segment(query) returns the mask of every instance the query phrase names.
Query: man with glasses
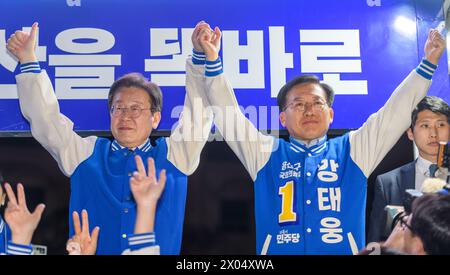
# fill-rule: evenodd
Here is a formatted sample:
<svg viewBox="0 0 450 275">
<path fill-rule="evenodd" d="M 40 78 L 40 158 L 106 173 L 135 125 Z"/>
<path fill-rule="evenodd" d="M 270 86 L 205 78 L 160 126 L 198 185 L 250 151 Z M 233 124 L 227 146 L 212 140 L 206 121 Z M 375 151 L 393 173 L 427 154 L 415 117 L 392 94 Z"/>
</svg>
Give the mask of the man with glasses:
<svg viewBox="0 0 450 275">
<path fill-rule="evenodd" d="M 73 122 L 61 113 L 50 81 L 45 71 L 41 70 L 35 55 L 36 35 L 39 27 L 34 23 L 30 34 L 18 30 L 8 41 L 7 49 L 20 61 L 21 73 L 16 77 L 21 110 L 24 116 L 30 123 L 32 135 L 46 148 L 57 161 L 62 172 L 71 179 L 70 214 L 74 211 L 80 212 L 85 208 L 89 213 L 92 225 L 100 227 L 97 254 L 119 254 L 129 246 L 127 236 L 133 232 L 136 215 L 136 204 L 131 192 L 129 181 L 136 169 L 135 156 L 139 155 L 145 160 L 153 157 L 158 176 L 163 169 L 167 174 L 165 190 L 159 201 L 156 214 L 155 231 L 162 254 L 179 254 L 180 250 L 187 188 L 187 175 L 192 174 L 198 165 L 201 151 L 207 140 L 212 122 L 212 113 L 204 110 L 204 102 L 201 91 L 203 87 L 196 86 L 197 78 L 204 79 L 203 70 L 204 57 L 200 56 L 194 60 L 188 59 L 187 64 L 186 95 L 183 112 L 177 126 L 168 138 L 159 138 L 154 147 L 150 142 L 149 137 L 153 129 L 157 128 L 161 119 L 162 97 L 160 88 L 139 74 L 128 74 L 114 82 L 109 93 L 108 100 L 111 122 L 110 126 L 114 141 L 94 136 L 82 138 L 73 129 Z M 205 25 L 200 22 L 192 35 L 195 37 Z M 70 227 L 70 236 L 74 236 L 72 219 L 69 219 Z M 197 44 L 194 39 L 194 47 L 199 48 Z"/>
<path fill-rule="evenodd" d="M 416 199 L 413 203 L 411 213 L 402 213 L 397 220 L 398 222 L 393 231 L 385 242 L 381 244 L 382 246 L 399 251 L 404 253 L 416 255 L 450 255 L 450 195 L 435 193 L 424 195 Z"/>
<path fill-rule="evenodd" d="M 436 30 L 431 31 L 425 46 L 425 59 L 398 87 L 383 108 L 369 118 L 362 127 L 340 137 L 328 140 L 326 135 L 334 115 L 332 107 L 334 96 L 333 90 L 313 76 L 304 76 L 293 79 L 282 87 L 277 98 L 279 107 L 281 124 L 287 128 L 290 136 L 288 141 L 264 135 L 258 131 L 240 110 L 232 88 L 222 71 L 221 61 L 219 55 L 221 33 L 217 26 L 214 31 L 205 29 L 200 33 L 199 41 L 206 55 L 206 73 L 205 91 L 211 105 L 216 112 L 214 122 L 228 144 L 244 165 L 254 182 L 255 194 L 255 213 L 257 253 L 269 254 L 356 254 L 365 244 L 365 222 L 366 180 L 375 168 L 410 124 L 410 112 L 426 94 L 437 63 L 445 48 L 445 43 Z M 220 117 L 230 117 L 234 120 L 222 121 Z M 245 130 L 245 139 L 237 139 L 238 133 L 240 137 Z"/>
</svg>

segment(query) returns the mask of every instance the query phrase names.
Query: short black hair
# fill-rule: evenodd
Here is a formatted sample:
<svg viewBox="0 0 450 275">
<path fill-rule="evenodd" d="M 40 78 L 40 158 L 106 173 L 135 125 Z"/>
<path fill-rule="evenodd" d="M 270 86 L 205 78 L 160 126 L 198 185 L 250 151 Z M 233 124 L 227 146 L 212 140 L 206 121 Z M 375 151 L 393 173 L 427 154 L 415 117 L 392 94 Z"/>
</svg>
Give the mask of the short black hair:
<svg viewBox="0 0 450 275">
<path fill-rule="evenodd" d="M 450 108 L 448 104 L 442 99 L 438 97 L 434 96 L 426 96 L 421 100 L 413 111 L 411 117 L 411 129 L 413 130 L 415 125 L 417 121 L 418 114 L 424 110 L 428 110 L 434 113 L 442 114 L 446 116 L 447 118 L 447 122 L 450 123 Z"/>
<path fill-rule="evenodd" d="M 314 75 L 301 75 L 303 76 L 298 76 L 292 79 L 285 84 L 280 90 L 277 97 L 277 101 L 280 111 L 284 111 L 286 107 L 287 96 L 289 92 L 294 86 L 302 84 L 316 84 L 320 86 L 325 92 L 326 96 L 326 101 L 328 106 L 331 107 L 334 101 L 334 97 L 335 93 L 331 86 L 324 83 L 321 83 L 318 77 Z"/>
<path fill-rule="evenodd" d="M 424 250 L 428 255 L 450 255 L 450 195 L 435 193 L 430 194 L 426 194 L 418 198 L 413 201 L 411 223 L 412 233 L 420 238 L 423 244 Z"/>
<path fill-rule="evenodd" d="M 162 94 L 161 90 L 158 85 L 150 81 L 141 74 L 139 73 L 130 73 L 123 76 L 114 82 L 111 87 L 108 96 L 108 108 L 111 109 L 114 96 L 121 88 L 126 87 L 132 87 L 139 88 L 147 92 L 149 96 L 150 100 L 151 112 L 162 112 Z"/>
</svg>

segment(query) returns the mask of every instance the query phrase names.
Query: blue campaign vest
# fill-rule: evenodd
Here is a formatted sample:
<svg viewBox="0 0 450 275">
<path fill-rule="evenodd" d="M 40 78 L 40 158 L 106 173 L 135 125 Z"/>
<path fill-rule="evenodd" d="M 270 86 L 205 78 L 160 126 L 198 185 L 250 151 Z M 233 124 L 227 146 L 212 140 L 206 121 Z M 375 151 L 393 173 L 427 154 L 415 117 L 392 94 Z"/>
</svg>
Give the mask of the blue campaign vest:
<svg viewBox="0 0 450 275">
<path fill-rule="evenodd" d="M 133 233 L 136 215 L 136 205 L 129 186 L 129 180 L 133 172 L 137 170 L 134 158 L 135 154 L 139 154 L 142 158 L 147 169 L 147 158 L 152 157 L 155 161 L 157 177 L 161 169 L 166 169 L 167 179 L 164 192 L 159 200 L 156 213 L 155 228 L 156 240 L 162 254 L 180 254 L 187 186 L 187 177 L 167 160 L 167 146 L 165 138 L 159 138 L 156 142 L 156 146 L 152 147 L 149 143 L 131 152 L 128 148 L 120 149 L 117 143 L 103 138 L 98 138 L 92 155 L 77 167 L 71 178 L 70 219 L 70 236 L 74 235 L 72 217 L 72 211 L 88 210 L 90 231 L 96 226 L 100 227 L 99 239 L 97 249 L 97 254 L 121 254 L 128 246 L 127 236 Z"/>
<path fill-rule="evenodd" d="M 255 214 L 257 241 L 257 253 L 261 253 L 265 240 L 270 239 L 266 254 L 352 254 L 351 243 L 359 250 L 363 248 L 365 243 L 365 230 L 366 178 L 361 170 L 351 158 L 350 151 L 349 134 L 329 140 L 325 139 L 312 147 L 307 148 L 291 138 L 290 143 L 278 138 L 275 142 L 276 150 L 272 153 L 268 162 L 258 173 L 254 184 L 255 190 Z"/>
</svg>

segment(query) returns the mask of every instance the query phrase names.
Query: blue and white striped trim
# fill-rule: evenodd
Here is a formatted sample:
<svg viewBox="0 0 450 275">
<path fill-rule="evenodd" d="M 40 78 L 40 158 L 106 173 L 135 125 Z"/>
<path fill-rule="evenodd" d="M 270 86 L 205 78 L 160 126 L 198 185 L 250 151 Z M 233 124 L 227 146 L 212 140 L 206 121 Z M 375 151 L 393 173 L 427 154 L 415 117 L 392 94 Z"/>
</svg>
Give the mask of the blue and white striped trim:
<svg viewBox="0 0 450 275">
<path fill-rule="evenodd" d="M 437 65 L 432 64 L 432 63 L 425 59 L 423 59 L 419 66 L 416 68 L 416 72 L 425 78 L 429 80 L 431 80 L 432 77 L 434 73 L 437 68 Z"/>
<path fill-rule="evenodd" d="M 320 138 L 315 140 L 316 144 L 308 148 L 305 148 L 306 146 L 302 144 L 301 145 L 301 141 L 299 141 L 294 138 L 290 137 L 290 149 L 297 153 L 301 153 L 299 152 L 305 153 L 312 154 L 316 155 L 324 150 L 327 146 L 326 140 L 327 136 L 324 136 Z"/>
<path fill-rule="evenodd" d="M 206 60 L 206 65 L 205 74 L 207 77 L 211 77 L 219 75 L 223 73 L 223 68 L 222 63 L 220 57 L 218 57 L 217 60 L 213 61 L 210 61 Z"/>
<path fill-rule="evenodd" d="M 305 150 L 299 146 L 296 145 L 292 143 L 289 145 L 291 145 L 290 148 L 295 152 L 299 153 L 299 151 L 301 152 L 305 152 Z"/>
<path fill-rule="evenodd" d="M 198 52 L 193 49 L 192 60 L 193 64 L 198 65 L 204 65 L 206 60 L 206 55 L 202 52 Z"/>
<path fill-rule="evenodd" d="M 131 251 L 140 249 L 142 248 L 156 245 L 156 241 L 155 234 L 153 231 L 152 233 L 134 234 L 132 234 L 128 235 L 128 237 L 129 247 Z"/>
<path fill-rule="evenodd" d="M 140 150 L 144 152 L 148 152 L 152 147 L 150 140 L 146 140 L 148 141 L 141 147 L 140 146 Z"/>
<path fill-rule="evenodd" d="M 3 220 L 0 218 L 0 233 L 2 233 L 4 228 L 5 228 L 5 224 Z"/>
<path fill-rule="evenodd" d="M 39 62 L 31 62 L 29 63 L 21 64 L 20 67 L 20 73 L 39 73 L 41 72 L 41 68 L 40 67 Z"/>
<path fill-rule="evenodd" d="M 146 142 L 141 145 L 136 148 L 138 148 L 142 151 L 144 152 L 148 152 L 151 148 L 152 147 L 151 144 L 150 139 L 147 139 Z M 112 151 L 116 151 L 121 150 L 126 148 L 127 147 L 121 146 L 115 139 L 111 144 L 111 149 Z"/>
<path fill-rule="evenodd" d="M 113 151 L 117 151 L 121 149 L 121 147 L 115 139 L 111 144 L 111 150 Z"/>
<path fill-rule="evenodd" d="M 31 255 L 33 250 L 31 245 L 21 245 L 13 243 L 10 240 L 7 245 L 7 248 L 6 253 L 10 255 Z"/>
<path fill-rule="evenodd" d="M 310 151 L 313 152 L 315 154 L 319 153 L 325 149 L 326 147 L 326 143 L 325 143 L 321 145 L 316 148 L 315 148 L 312 150 Z"/>
</svg>

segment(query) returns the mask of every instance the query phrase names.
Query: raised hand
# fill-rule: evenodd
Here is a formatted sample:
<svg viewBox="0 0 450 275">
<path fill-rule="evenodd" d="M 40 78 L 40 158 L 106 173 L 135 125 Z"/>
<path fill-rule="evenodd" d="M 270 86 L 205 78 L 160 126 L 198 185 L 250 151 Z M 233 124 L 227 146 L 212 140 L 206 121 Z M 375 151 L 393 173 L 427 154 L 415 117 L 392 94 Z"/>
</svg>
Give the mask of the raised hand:
<svg viewBox="0 0 450 275">
<path fill-rule="evenodd" d="M 25 194 L 23 186 L 20 182 L 17 186 L 17 199 L 9 183 L 5 183 L 5 187 L 9 202 L 6 209 L 4 214 L 6 223 L 8 224 L 11 230 L 12 236 L 12 242 L 17 244 L 26 245 L 30 245 L 32 238 L 34 232 L 41 218 L 43 212 L 45 208 L 45 204 L 39 204 L 33 213 L 30 213 L 27 206 Z"/>
<path fill-rule="evenodd" d="M 204 51 L 200 43 L 199 38 L 200 33 L 203 29 L 207 29 L 212 31 L 209 24 L 208 25 L 205 21 L 202 21 L 198 22 L 192 34 L 191 38 L 193 46 L 195 51 L 200 52 L 204 52 Z"/>
<path fill-rule="evenodd" d="M 206 59 L 210 61 L 214 61 L 218 58 L 220 49 L 221 37 L 221 32 L 219 28 L 217 27 L 214 28 L 214 31 L 210 29 L 208 24 L 208 27 L 202 27 L 199 31 L 197 38 L 198 42 L 202 48 L 205 53 L 206 57 Z"/>
<path fill-rule="evenodd" d="M 18 59 L 21 64 L 32 62 L 36 62 L 37 60 L 35 53 L 36 41 L 38 30 L 38 23 L 35 22 L 32 26 L 31 32 L 29 33 L 21 31 L 17 31 L 8 39 L 6 48 Z"/>
<path fill-rule="evenodd" d="M 94 228 L 91 234 L 89 232 L 89 227 L 88 214 L 86 210 L 82 210 L 82 225 L 80 222 L 79 214 L 75 211 L 72 213 L 75 235 L 68 240 L 66 248 L 70 255 L 95 255 L 97 246 L 99 232 L 100 228 L 98 226 Z"/>
<path fill-rule="evenodd" d="M 158 182 L 156 177 L 156 173 L 154 161 L 152 158 L 148 158 L 148 174 L 146 171 L 143 162 L 142 158 L 140 156 L 136 156 L 135 159 L 138 171 L 134 172 L 130 180 L 130 188 L 135 200 L 138 207 L 143 206 L 156 205 L 158 200 L 162 193 L 164 189 L 166 180 L 166 171 L 163 169 L 160 173 Z"/>
<path fill-rule="evenodd" d="M 446 42 L 445 41 L 437 30 L 433 29 L 434 30 L 430 30 L 427 41 L 426 41 L 424 49 L 425 53 L 425 58 L 432 63 L 436 65 L 438 64 L 438 62 L 444 51 L 446 46 Z"/>
<path fill-rule="evenodd" d="M 137 209 L 134 234 L 141 234 L 154 232 L 154 227 L 157 202 L 164 189 L 166 180 L 166 170 L 161 170 L 159 177 L 159 182 L 156 178 L 156 174 L 154 162 L 153 158 L 148 158 L 148 174 L 146 171 L 142 160 L 140 156 L 136 156 L 135 159 L 138 171 L 134 172 L 133 176 L 130 180 L 130 187 L 137 205 Z"/>
</svg>

